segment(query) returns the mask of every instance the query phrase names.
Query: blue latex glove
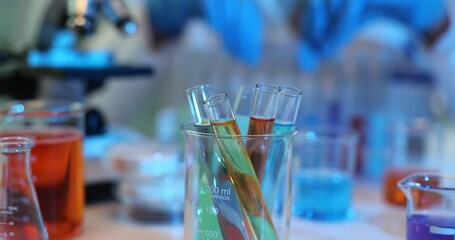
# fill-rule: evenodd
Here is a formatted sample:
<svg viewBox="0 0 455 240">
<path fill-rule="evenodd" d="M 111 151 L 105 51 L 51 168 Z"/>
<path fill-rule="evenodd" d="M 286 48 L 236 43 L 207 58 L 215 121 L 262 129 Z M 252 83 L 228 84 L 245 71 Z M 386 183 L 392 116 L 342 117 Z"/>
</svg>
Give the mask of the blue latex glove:
<svg viewBox="0 0 455 240">
<path fill-rule="evenodd" d="M 300 44 L 298 54 L 298 62 L 303 70 L 310 71 L 315 70 L 321 61 L 331 57 L 344 45 L 349 41 L 361 25 L 374 18 L 388 18 L 400 22 L 418 32 L 424 32 L 441 22 L 445 15 L 444 0 L 299 0 L 294 2 L 294 13 L 297 17 L 297 23 L 296 30 L 300 39 Z M 261 56 L 264 27 L 264 18 L 261 14 L 256 2 L 262 0 L 204 0 L 204 7 L 207 19 L 219 36 L 226 49 L 237 58 L 249 64 L 255 64 L 259 62 Z"/>
<path fill-rule="evenodd" d="M 253 65 L 258 63 L 261 57 L 262 45 L 264 26 L 263 16 L 260 14 L 259 9 L 256 5 L 253 0 L 204 0 L 204 8 L 207 19 L 219 36 L 226 49 L 237 58 L 248 64 Z"/>
<path fill-rule="evenodd" d="M 400 22 L 414 30 L 421 33 L 427 31 L 436 25 L 442 22 L 445 15 L 444 0 L 398 0 L 301 0 L 297 8 L 298 22 L 297 30 L 301 41 L 299 49 L 299 63 L 302 69 L 310 71 L 315 69 L 321 60 L 331 57 L 345 44 L 349 41 L 362 24 L 370 20 L 378 17 L 391 19 Z"/>
<path fill-rule="evenodd" d="M 358 0 L 351 1 L 347 0 L 329 0 L 325 1 L 315 0 L 305 0 L 298 11 L 301 11 L 297 28 L 301 41 L 298 58 L 301 69 L 312 71 L 317 67 L 322 59 L 331 57 L 338 49 L 350 39 L 354 32 L 362 24 L 364 17 L 364 0 Z"/>
</svg>

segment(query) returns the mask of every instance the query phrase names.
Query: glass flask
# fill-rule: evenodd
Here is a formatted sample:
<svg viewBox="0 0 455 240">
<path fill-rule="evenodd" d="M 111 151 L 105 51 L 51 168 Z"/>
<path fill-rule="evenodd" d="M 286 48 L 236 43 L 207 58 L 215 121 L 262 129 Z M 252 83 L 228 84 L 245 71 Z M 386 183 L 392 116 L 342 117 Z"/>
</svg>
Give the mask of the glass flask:
<svg viewBox="0 0 455 240">
<path fill-rule="evenodd" d="M 34 143 L 30 153 L 32 178 L 40 205 L 42 216 L 51 239 L 66 239 L 81 233 L 85 206 L 83 142 L 84 110 L 81 103 L 55 100 L 29 100 L 27 101 L 13 101 L 0 105 L 0 136 L 21 136 L 33 139 Z"/>
<path fill-rule="evenodd" d="M 34 186 L 32 181 L 30 167 L 30 152 L 32 145 L 32 140 L 24 137 L 1 137 L 0 140 L 0 231 L 0 239 L 35 239 L 39 240 L 48 239 L 48 234 L 42 218 Z"/>
</svg>

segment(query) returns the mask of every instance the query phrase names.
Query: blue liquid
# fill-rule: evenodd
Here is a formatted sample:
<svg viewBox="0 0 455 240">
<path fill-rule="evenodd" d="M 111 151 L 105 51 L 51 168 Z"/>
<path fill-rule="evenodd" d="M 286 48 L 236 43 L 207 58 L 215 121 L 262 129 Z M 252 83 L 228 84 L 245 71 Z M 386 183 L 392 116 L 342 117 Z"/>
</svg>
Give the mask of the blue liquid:
<svg viewBox="0 0 455 240">
<path fill-rule="evenodd" d="M 288 155 L 288 150 L 290 143 L 289 144 L 290 139 L 286 138 L 282 138 L 278 139 L 272 139 L 269 152 L 266 163 L 266 169 L 264 173 L 264 177 L 261 184 L 264 197 L 268 208 L 272 210 L 276 203 L 280 213 L 281 209 L 281 205 L 283 201 L 282 197 L 284 189 L 281 184 L 277 184 L 277 182 L 284 182 L 285 180 L 284 164 Z M 295 124 L 281 124 L 278 122 L 274 122 L 273 133 L 276 134 L 280 134 L 294 132 L 295 130 Z"/>
<path fill-rule="evenodd" d="M 283 123 L 276 120 L 274 125 L 273 132 L 278 134 L 294 132 L 296 128 L 295 124 L 287 123 Z"/>
<path fill-rule="evenodd" d="M 250 119 L 250 116 L 242 115 L 237 115 L 236 117 L 236 121 L 242 135 L 246 135 L 248 132 L 249 123 Z"/>
<path fill-rule="evenodd" d="M 292 211 L 294 215 L 307 219 L 322 220 L 342 220 L 350 217 L 354 214 L 351 206 L 353 191 L 353 180 L 351 176 L 345 173 L 338 171 L 326 169 L 310 169 L 295 173 L 293 180 L 294 190 L 293 188 L 294 195 Z"/>
</svg>

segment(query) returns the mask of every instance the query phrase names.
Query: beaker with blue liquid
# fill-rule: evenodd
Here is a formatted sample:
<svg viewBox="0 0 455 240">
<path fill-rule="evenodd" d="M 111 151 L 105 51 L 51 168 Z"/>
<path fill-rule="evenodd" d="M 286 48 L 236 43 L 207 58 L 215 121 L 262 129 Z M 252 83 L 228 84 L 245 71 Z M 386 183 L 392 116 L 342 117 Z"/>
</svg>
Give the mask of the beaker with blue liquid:
<svg viewBox="0 0 455 240">
<path fill-rule="evenodd" d="M 356 152 L 358 138 L 356 134 L 333 128 L 321 128 L 316 130 L 304 130 L 298 133 L 295 140 L 292 164 L 292 214 L 297 217 L 310 220 L 331 221 L 337 221 L 352 218 L 356 212 L 352 206 L 354 183 L 355 151 Z"/>
</svg>

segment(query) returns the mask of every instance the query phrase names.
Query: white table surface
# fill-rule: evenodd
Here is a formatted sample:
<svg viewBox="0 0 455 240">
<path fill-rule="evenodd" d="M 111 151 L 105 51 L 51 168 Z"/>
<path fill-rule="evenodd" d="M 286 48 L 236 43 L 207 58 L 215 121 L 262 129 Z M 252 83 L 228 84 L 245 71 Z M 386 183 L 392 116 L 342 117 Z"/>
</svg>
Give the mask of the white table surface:
<svg viewBox="0 0 455 240">
<path fill-rule="evenodd" d="M 304 221 L 299 219 L 293 218 L 291 224 L 290 239 L 329 240 L 404 240 L 406 230 L 405 207 L 392 206 L 384 203 L 379 188 L 365 186 L 357 186 L 355 191 L 354 206 L 357 212 L 356 216 L 353 220 L 338 222 L 318 222 Z M 162 240 L 171 239 L 183 239 L 183 229 L 182 225 L 165 225 L 139 224 L 120 216 L 119 212 L 121 208 L 121 204 L 114 202 L 109 202 L 87 206 L 82 234 L 75 238 L 78 240 L 107 239 L 111 240 L 140 239 L 153 239 Z"/>
</svg>

